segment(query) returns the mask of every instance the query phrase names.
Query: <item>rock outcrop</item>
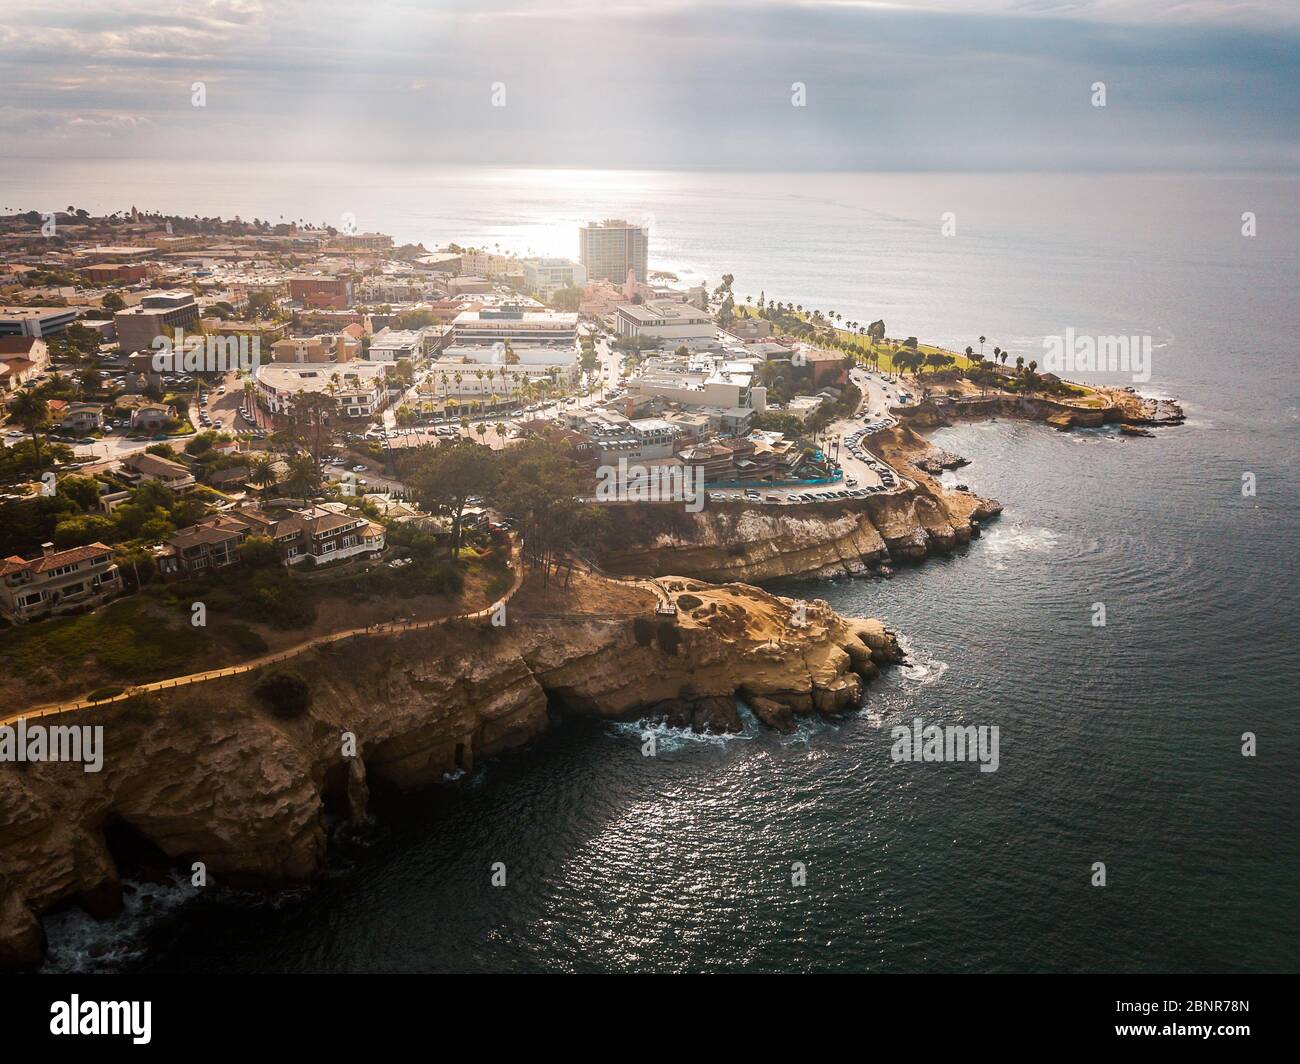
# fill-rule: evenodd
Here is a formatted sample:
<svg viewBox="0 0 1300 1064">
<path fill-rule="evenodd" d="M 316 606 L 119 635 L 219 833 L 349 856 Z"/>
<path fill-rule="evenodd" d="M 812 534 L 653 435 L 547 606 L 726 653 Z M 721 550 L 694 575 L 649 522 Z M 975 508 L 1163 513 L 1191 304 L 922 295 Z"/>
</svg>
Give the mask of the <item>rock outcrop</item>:
<svg viewBox="0 0 1300 1064">
<path fill-rule="evenodd" d="M 504 629 L 466 622 L 390 636 L 363 637 L 309 651 L 288 664 L 310 686 L 310 708 L 287 719 L 271 713 L 253 692 L 265 670 L 183 687 L 59 717 L 59 724 L 104 725 L 104 771 L 91 775 L 74 763 L 0 764 L 0 968 L 33 967 L 44 954 L 40 915 L 61 905 L 78 904 L 107 916 L 119 905 L 123 832 L 188 876 L 192 862 L 202 861 L 216 883 L 270 883 L 307 879 L 320 869 L 326 850 L 326 812 L 362 824 L 369 787 L 378 779 L 403 789 L 419 788 L 542 735 L 556 711 L 624 718 L 657 717 L 702 731 L 740 728 L 735 697 L 747 699 L 759 719 L 787 729 L 797 714 L 843 712 L 859 704 L 863 682 L 900 655 L 896 642 L 879 622 L 844 619 L 820 602 L 799 605 L 748 586 L 711 587 L 685 580 L 664 580 L 660 586 L 682 600 L 676 616 L 655 615 L 645 588 L 617 592 L 640 599 L 626 613 L 560 617 L 517 609 Z"/>
<path fill-rule="evenodd" d="M 862 574 L 892 563 L 921 560 L 935 552 L 947 552 L 977 536 L 980 524 L 1002 511 L 999 502 L 945 489 L 912 460 L 944 458 L 955 461 L 906 427 L 873 436 L 871 446 L 917 486 L 861 499 L 789 506 L 710 502 L 698 514 L 676 507 L 610 506 L 610 518 L 618 533 L 609 538 L 621 546 L 602 555 L 601 566 L 610 573 L 628 575 L 688 574 L 704 580 L 761 582 L 790 577 L 820 577 Z"/>
</svg>

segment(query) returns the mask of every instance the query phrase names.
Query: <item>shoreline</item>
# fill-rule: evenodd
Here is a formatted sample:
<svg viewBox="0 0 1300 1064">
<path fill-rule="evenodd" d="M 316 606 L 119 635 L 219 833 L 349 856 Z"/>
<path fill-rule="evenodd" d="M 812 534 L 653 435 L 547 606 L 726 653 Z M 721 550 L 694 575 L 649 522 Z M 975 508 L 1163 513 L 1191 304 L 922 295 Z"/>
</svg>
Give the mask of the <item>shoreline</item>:
<svg viewBox="0 0 1300 1064">
<path fill-rule="evenodd" d="M 221 884 L 262 886 L 307 881 L 319 874 L 327 853 L 326 814 L 364 826 L 370 779 L 379 779 L 401 791 L 415 791 L 531 741 L 548 730 L 555 716 L 569 713 L 621 720 L 654 719 L 699 732 L 735 732 L 742 727 L 734 699 L 741 698 L 764 725 L 785 732 L 801 714 L 834 717 L 861 708 L 865 685 L 904 655 L 883 622 L 842 617 L 821 601 L 800 604 L 748 585 L 707 585 L 686 578 L 660 581 L 678 609 L 672 619 L 657 614 L 661 599 L 645 586 L 579 573 L 567 589 L 525 580 L 505 628 L 488 628 L 464 622 L 367 638 L 366 647 L 317 646 L 302 654 L 300 672 L 310 678 L 311 704 L 297 716 L 277 716 L 255 697 L 253 674 L 235 674 L 187 688 L 160 690 L 77 712 L 76 722 L 102 725 L 113 756 L 96 776 L 69 762 L 34 762 L 0 771 L 0 803 L 13 812 L 0 831 L 0 970 L 37 968 L 45 952 L 42 914 L 76 904 L 97 919 L 111 919 L 122 909 L 122 880 L 142 852 L 187 874 L 196 860 Z M 354 755 L 340 744 L 353 735 Z"/>
<path fill-rule="evenodd" d="M 637 508 L 637 504 L 611 504 L 626 545 L 601 557 L 601 566 L 615 575 L 655 576 L 671 572 L 704 580 L 758 582 L 890 574 L 895 565 L 920 563 L 933 554 L 946 554 L 980 536 L 983 527 L 1002 512 L 1002 503 L 967 490 L 945 488 L 936 477 L 941 470 L 962 468 L 968 461 L 935 445 L 923 434 L 962 422 L 1003 418 L 1042 422 L 1062 431 L 1114 424 L 1160 427 L 1182 424 L 1186 418 L 1176 403 L 1120 392 L 1108 407 L 1080 412 L 1078 419 L 1061 419 L 1062 405 L 1039 397 L 1001 395 L 889 408 L 898 423 L 871 434 L 865 444 L 900 476 L 916 485 L 858 500 L 837 500 L 789 506 L 754 504 L 738 501 L 712 503 L 698 514 L 683 515 L 665 506 L 657 513 Z"/>
</svg>

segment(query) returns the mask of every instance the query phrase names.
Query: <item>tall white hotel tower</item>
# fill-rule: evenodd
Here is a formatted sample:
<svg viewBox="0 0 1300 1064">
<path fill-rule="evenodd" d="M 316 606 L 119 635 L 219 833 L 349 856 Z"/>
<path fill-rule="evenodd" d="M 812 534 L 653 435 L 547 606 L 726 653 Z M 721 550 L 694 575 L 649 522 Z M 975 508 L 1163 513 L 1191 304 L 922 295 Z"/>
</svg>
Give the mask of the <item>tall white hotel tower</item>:
<svg viewBox="0 0 1300 1064">
<path fill-rule="evenodd" d="M 598 223 L 593 222 L 579 229 L 580 262 L 585 266 L 589 279 L 603 279 L 622 285 L 627 279 L 629 270 L 633 271 L 637 280 L 643 282 L 647 281 L 647 254 L 649 229 L 633 225 L 621 219 L 607 219 Z"/>
</svg>

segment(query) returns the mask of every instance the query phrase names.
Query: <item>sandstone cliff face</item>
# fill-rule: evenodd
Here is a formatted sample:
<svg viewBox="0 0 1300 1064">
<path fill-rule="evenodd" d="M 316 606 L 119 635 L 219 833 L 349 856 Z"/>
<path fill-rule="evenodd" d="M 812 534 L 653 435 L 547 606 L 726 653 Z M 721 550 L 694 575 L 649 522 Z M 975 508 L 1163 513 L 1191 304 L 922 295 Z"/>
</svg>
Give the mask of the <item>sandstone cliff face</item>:
<svg viewBox="0 0 1300 1064">
<path fill-rule="evenodd" d="M 59 723 L 104 725 L 106 753 L 103 773 L 86 774 L 78 764 L 0 764 L 0 967 L 31 967 L 44 955 L 40 913 L 73 902 L 106 916 L 120 906 L 119 871 L 110 838 L 114 825 L 128 825 L 186 874 L 196 860 L 219 882 L 297 880 L 313 875 L 325 857 L 325 806 L 363 823 L 368 778 L 381 778 L 403 788 L 418 788 L 544 733 L 554 708 L 613 717 L 651 715 L 701 729 L 738 727 L 733 695 L 756 701 L 759 718 L 786 728 L 796 713 L 840 713 L 859 704 L 863 681 L 900 656 L 894 639 L 879 622 L 845 620 L 823 603 L 809 604 L 801 621 L 789 602 L 749 587 L 706 587 L 687 581 L 666 581 L 671 593 L 685 595 L 676 620 L 642 615 L 560 619 L 516 614 L 505 628 L 462 624 L 386 637 L 367 637 L 309 652 L 291 664 L 309 683 L 313 700 L 307 714 L 288 720 L 269 715 L 252 692 L 261 673 L 231 677 L 61 717 Z M 344 757 L 344 733 L 355 735 L 356 757 Z"/>
<path fill-rule="evenodd" d="M 966 493 L 949 491 L 910 462 L 935 450 L 911 430 L 894 429 L 892 446 L 877 436 L 871 443 L 894 467 L 917 482 L 917 488 L 855 501 L 787 506 L 774 506 L 708 503 L 702 512 L 662 514 L 663 508 L 614 507 L 615 538 L 622 546 L 601 556 L 601 564 L 608 572 L 629 575 L 685 574 L 708 580 L 760 582 L 787 577 L 835 576 L 868 571 L 883 564 L 921 560 L 931 553 L 949 551 L 973 538 L 979 523 L 1001 512 L 1001 504 Z"/>
</svg>

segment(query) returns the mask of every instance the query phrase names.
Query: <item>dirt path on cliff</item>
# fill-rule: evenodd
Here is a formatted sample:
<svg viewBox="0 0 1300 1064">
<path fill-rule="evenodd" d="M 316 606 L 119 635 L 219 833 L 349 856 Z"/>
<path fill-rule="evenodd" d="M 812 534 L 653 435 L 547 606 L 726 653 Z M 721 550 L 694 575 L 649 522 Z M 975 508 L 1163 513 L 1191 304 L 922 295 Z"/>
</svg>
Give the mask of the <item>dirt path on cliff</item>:
<svg viewBox="0 0 1300 1064">
<path fill-rule="evenodd" d="M 85 699 L 32 707 L 0 717 L 0 726 L 11 725 L 22 719 L 31 720 L 124 701 L 143 693 L 175 688 L 245 673 L 279 662 L 289 660 L 320 646 L 365 636 L 390 635 L 414 630 L 435 628 L 453 621 L 489 619 L 496 610 L 512 600 L 523 584 L 525 574 L 520 539 L 516 536 L 511 539 L 514 559 L 514 578 L 508 591 L 494 603 L 481 609 L 425 621 L 401 621 L 377 623 L 314 637 L 279 651 L 233 665 L 131 686 L 116 695 L 96 700 Z"/>
</svg>

